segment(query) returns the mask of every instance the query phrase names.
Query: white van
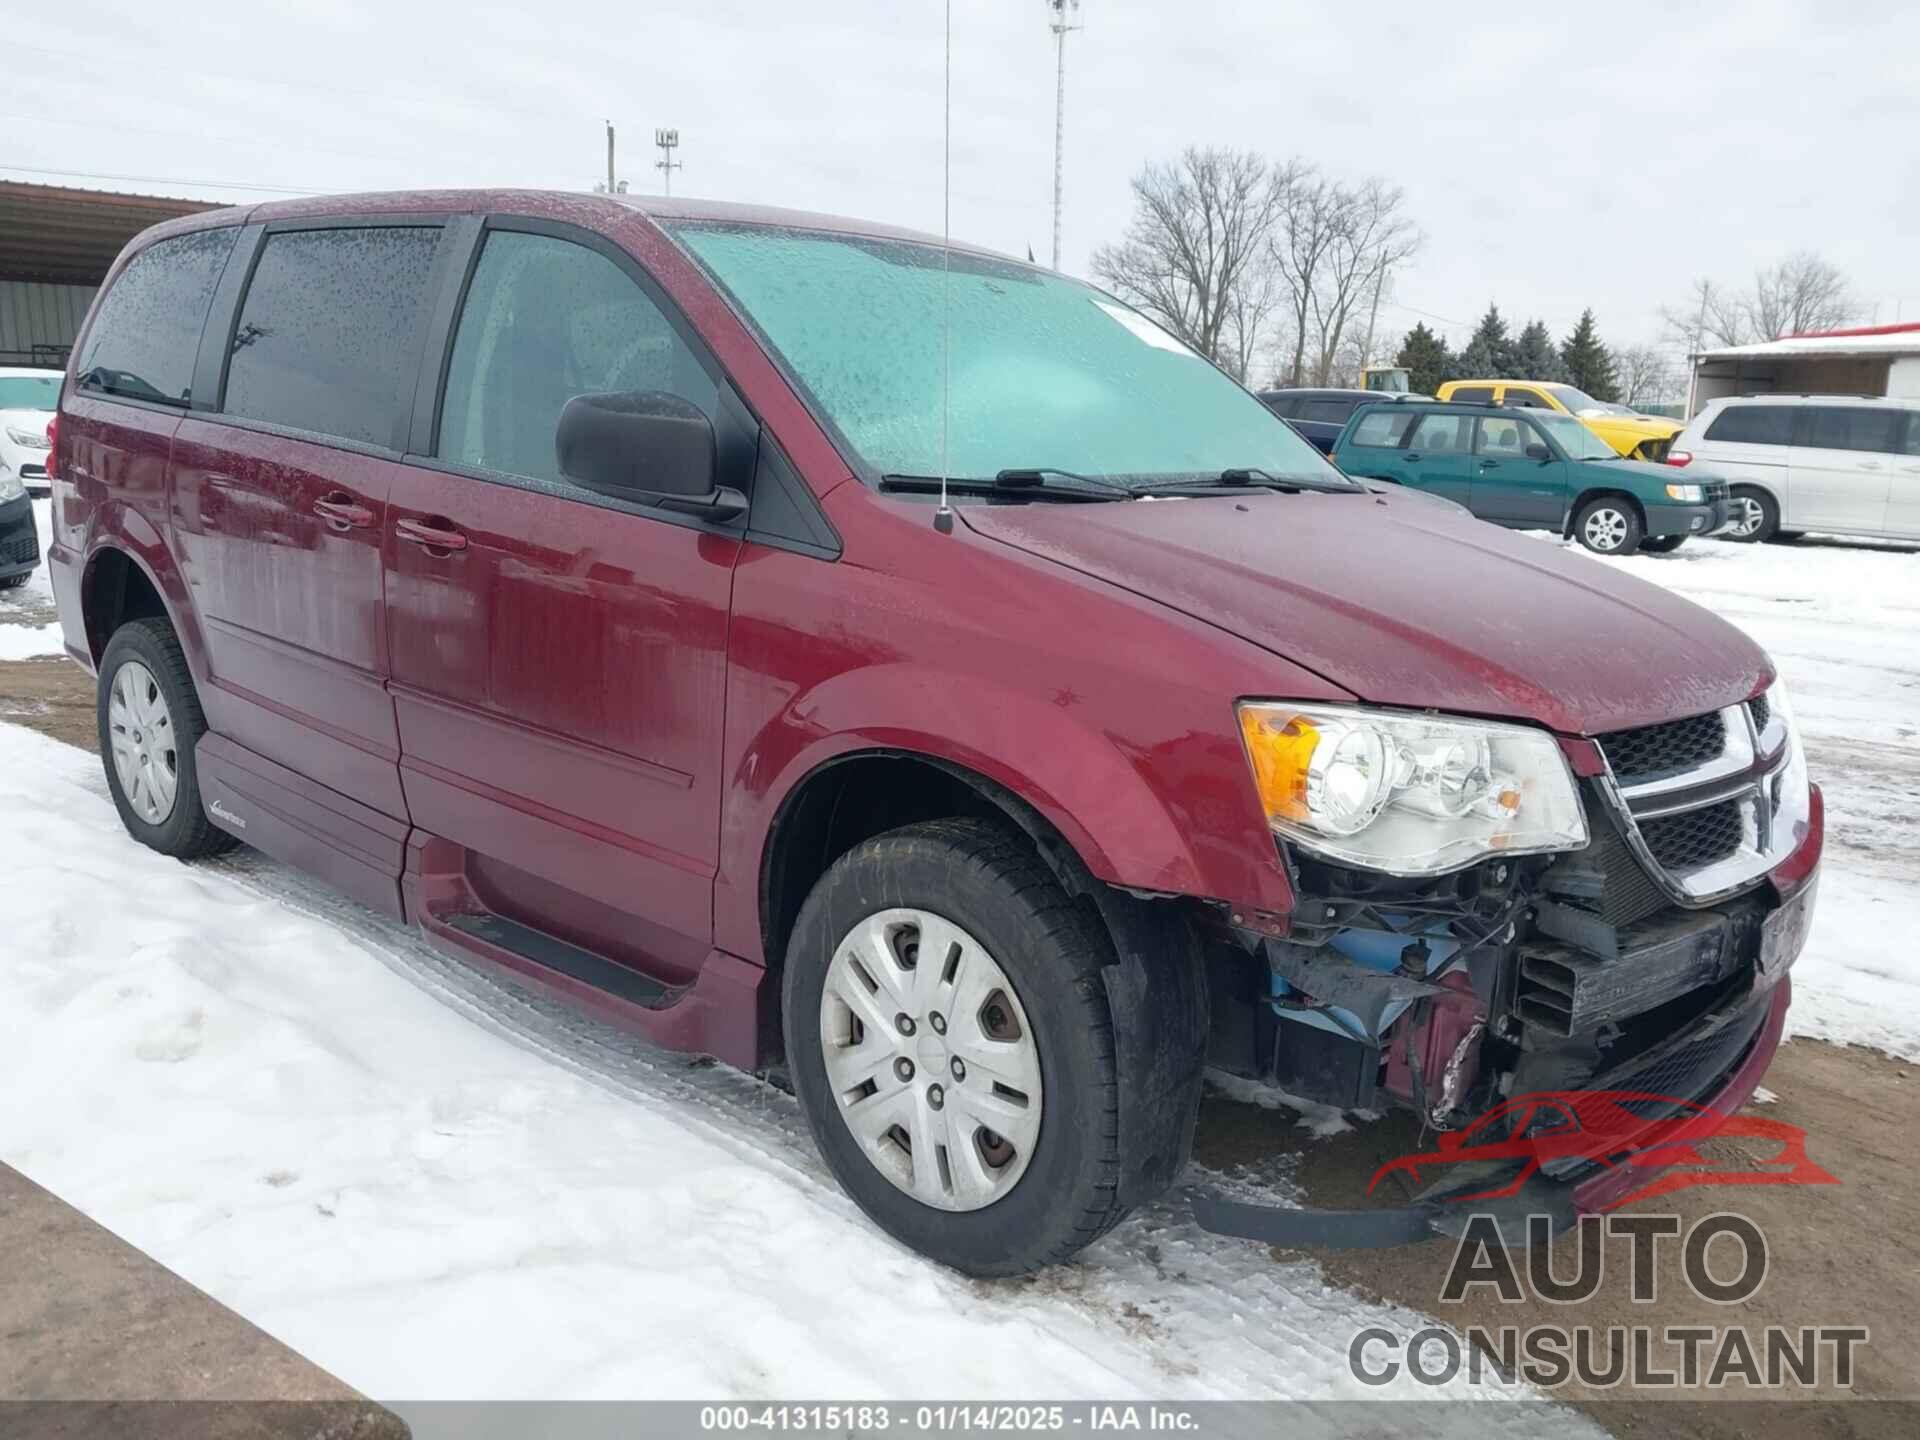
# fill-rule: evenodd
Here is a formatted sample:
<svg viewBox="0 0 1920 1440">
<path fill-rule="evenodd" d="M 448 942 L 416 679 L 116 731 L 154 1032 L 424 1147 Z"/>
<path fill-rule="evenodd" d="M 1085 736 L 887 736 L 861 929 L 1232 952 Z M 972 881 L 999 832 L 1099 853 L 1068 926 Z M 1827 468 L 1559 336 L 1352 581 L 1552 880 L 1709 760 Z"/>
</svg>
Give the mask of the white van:
<svg viewBox="0 0 1920 1440">
<path fill-rule="evenodd" d="M 1795 538 L 1809 529 L 1839 534 L 1920 539 L 1920 399 L 1800 395 L 1770 395 L 1717 399 L 1705 406 L 1675 439 L 1665 463 L 1675 466 L 1697 465 L 1730 482 L 1733 519 L 1720 537 L 1748 542 Z"/>
</svg>

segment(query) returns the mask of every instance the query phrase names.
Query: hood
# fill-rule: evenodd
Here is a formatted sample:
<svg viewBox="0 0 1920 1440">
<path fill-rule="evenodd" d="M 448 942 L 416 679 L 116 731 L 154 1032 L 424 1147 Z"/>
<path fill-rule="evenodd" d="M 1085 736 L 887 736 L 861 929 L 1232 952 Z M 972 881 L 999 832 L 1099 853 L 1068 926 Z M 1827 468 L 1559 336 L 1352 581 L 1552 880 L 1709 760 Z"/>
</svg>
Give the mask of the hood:
<svg viewBox="0 0 1920 1440">
<path fill-rule="evenodd" d="M 0 429 L 9 427 L 44 436 L 53 412 L 28 409 L 0 409 Z"/>
<path fill-rule="evenodd" d="M 1664 418 L 1634 415 L 1628 416 L 1608 414 L 1576 417 L 1591 428 L 1633 435 L 1641 438 L 1666 439 L 1677 436 L 1684 427 L 1680 422 Z"/>
<path fill-rule="evenodd" d="M 980 535 L 1130 590 L 1227 631 L 1311 670 L 1366 702 L 1535 721 L 1565 734 L 1595 734 L 1702 713 L 1749 698 L 1774 672 L 1765 654 L 1743 632 L 1687 600 L 1560 547 L 1407 496 L 1254 493 L 1244 496 L 1127 503 L 956 507 L 967 526 Z"/>
</svg>

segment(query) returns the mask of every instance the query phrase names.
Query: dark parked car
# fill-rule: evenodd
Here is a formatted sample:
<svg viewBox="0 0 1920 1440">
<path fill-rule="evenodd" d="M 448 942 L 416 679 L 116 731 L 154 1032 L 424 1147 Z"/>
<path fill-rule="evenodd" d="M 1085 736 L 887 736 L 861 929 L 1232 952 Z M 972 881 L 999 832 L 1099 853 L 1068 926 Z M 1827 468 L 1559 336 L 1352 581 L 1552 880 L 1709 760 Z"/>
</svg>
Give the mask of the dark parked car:
<svg viewBox="0 0 1920 1440">
<path fill-rule="evenodd" d="M 1553 530 L 1602 555 L 1629 555 L 1640 549 L 1665 553 L 1678 548 L 1690 536 L 1709 535 L 1729 523 L 1727 482 L 1708 476 L 1679 477 L 1666 465 L 1625 459 L 1577 419 L 1553 412 L 1436 401 L 1412 411 L 1397 405 L 1376 405 L 1358 410 L 1338 438 L 1330 458 L 1346 473 L 1396 483 L 1461 502 L 1480 518 L 1515 528 Z"/>
<path fill-rule="evenodd" d="M 514 191 L 310 199 L 194 215 L 138 236 L 103 285 L 78 340 L 54 427 L 52 576 L 69 653 L 96 671 L 106 779 L 127 831 L 160 853 L 191 860 L 245 840 L 467 955 L 597 1006 L 663 1046 L 706 1053 L 793 1087 L 832 1172 L 881 1227 L 972 1274 L 1005 1274 L 1068 1257 L 1183 1174 L 1207 1062 L 1340 1106 L 1408 1105 L 1437 1127 L 1460 1126 L 1510 1092 L 1607 1082 L 1738 1103 L 1777 1045 L 1822 843 L 1823 816 L 1773 664 L 1741 631 L 1659 588 L 1589 567 L 1425 501 L 1352 484 L 1242 389 L 1124 303 L 1040 267 L 875 224 L 698 202 Z"/>
<path fill-rule="evenodd" d="M 0 591 L 22 587 L 38 566 L 40 559 L 38 536 L 30 499 L 24 486 L 16 476 L 0 475 Z"/>
<path fill-rule="evenodd" d="M 1324 454 L 1331 454 L 1335 442 L 1356 409 L 1363 403 L 1421 403 L 1429 398 L 1421 395 L 1403 394 L 1390 398 L 1379 392 L 1355 389 L 1282 388 L 1258 393 L 1260 400 Z"/>
</svg>

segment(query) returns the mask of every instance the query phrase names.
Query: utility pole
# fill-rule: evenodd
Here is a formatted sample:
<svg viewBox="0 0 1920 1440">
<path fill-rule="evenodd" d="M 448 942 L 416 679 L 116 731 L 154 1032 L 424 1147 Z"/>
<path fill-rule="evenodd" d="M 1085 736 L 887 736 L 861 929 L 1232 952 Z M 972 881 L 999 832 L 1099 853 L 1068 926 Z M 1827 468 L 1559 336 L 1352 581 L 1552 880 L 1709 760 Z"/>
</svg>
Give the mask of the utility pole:
<svg viewBox="0 0 1920 1440">
<path fill-rule="evenodd" d="M 664 194 L 670 197 L 672 170 L 684 167 L 672 157 L 680 142 L 677 129 L 661 128 L 655 131 L 655 144 L 660 149 L 662 157 L 653 167 L 662 171 L 664 179 Z"/>
<path fill-rule="evenodd" d="M 1056 108 L 1052 267 L 1058 272 L 1061 262 L 1061 241 L 1063 181 L 1064 85 L 1064 50 L 1066 34 L 1082 27 L 1077 21 L 1081 0 L 1046 0 L 1051 13 L 1050 28 L 1056 40 Z"/>
<path fill-rule="evenodd" d="M 615 168 L 615 130 L 610 118 L 606 123 L 606 193 L 610 195 L 616 193 Z"/>
</svg>

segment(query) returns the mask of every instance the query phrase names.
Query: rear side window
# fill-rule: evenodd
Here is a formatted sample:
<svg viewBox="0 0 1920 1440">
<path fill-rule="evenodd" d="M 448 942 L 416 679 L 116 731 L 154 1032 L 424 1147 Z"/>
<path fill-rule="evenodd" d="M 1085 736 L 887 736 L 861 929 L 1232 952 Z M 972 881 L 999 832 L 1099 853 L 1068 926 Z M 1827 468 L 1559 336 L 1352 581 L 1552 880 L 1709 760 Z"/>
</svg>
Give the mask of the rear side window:
<svg viewBox="0 0 1920 1440">
<path fill-rule="evenodd" d="M 1728 406 L 1710 425 L 1703 437 L 1709 441 L 1784 446 L 1792 443 L 1796 411 L 1794 407 L 1773 405 Z"/>
<path fill-rule="evenodd" d="M 535 234 L 497 230 L 488 237 L 468 289 L 449 366 L 438 441 L 438 456 L 459 464 L 537 479 L 561 481 L 555 445 L 561 410 L 575 395 L 660 390 L 686 399 L 712 418 L 719 410 L 716 384 L 666 317 L 630 275 L 606 256 L 574 242 Z"/>
<path fill-rule="evenodd" d="M 1448 398 L 1452 403 L 1473 404 L 1492 404 L 1494 393 L 1493 387 L 1463 387 L 1452 392 Z"/>
<path fill-rule="evenodd" d="M 233 335 L 224 406 L 226 413 L 327 436 L 384 446 L 394 446 L 402 398 L 412 391 L 421 314 L 439 229 L 430 227 L 380 227 L 273 233 L 266 238 Z"/>
<path fill-rule="evenodd" d="M 1862 407 L 1811 407 L 1807 437 L 1802 444 L 1815 448 L 1891 453 L 1900 449 L 1905 415 L 1899 410 Z"/>
<path fill-rule="evenodd" d="M 1404 408 L 1392 409 L 1377 409 L 1363 416 L 1355 427 L 1349 441 L 1348 445 L 1381 448 L 1398 448 L 1416 418 L 1415 412 Z"/>
<path fill-rule="evenodd" d="M 1472 417 L 1449 414 L 1429 414 L 1421 417 L 1407 446 L 1411 451 L 1441 454 L 1454 453 L 1465 453 L 1470 449 Z"/>
<path fill-rule="evenodd" d="M 237 233 L 233 227 L 196 232 L 158 241 L 131 259 L 102 300 L 76 370 L 80 390 L 174 405 L 188 404 L 196 354 L 211 298 Z"/>
<path fill-rule="evenodd" d="M 1920 411 L 1905 412 L 1907 422 L 1904 440 L 1904 453 L 1911 456 L 1920 456 Z"/>
<path fill-rule="evenodd" d="M 1359 402 L 1341 399 L 1317 399 L 1304 402 L 1296 418 L 1306 421 L 1339 424 L 1344 424 L 1351 415 Z"/>
</svg>

